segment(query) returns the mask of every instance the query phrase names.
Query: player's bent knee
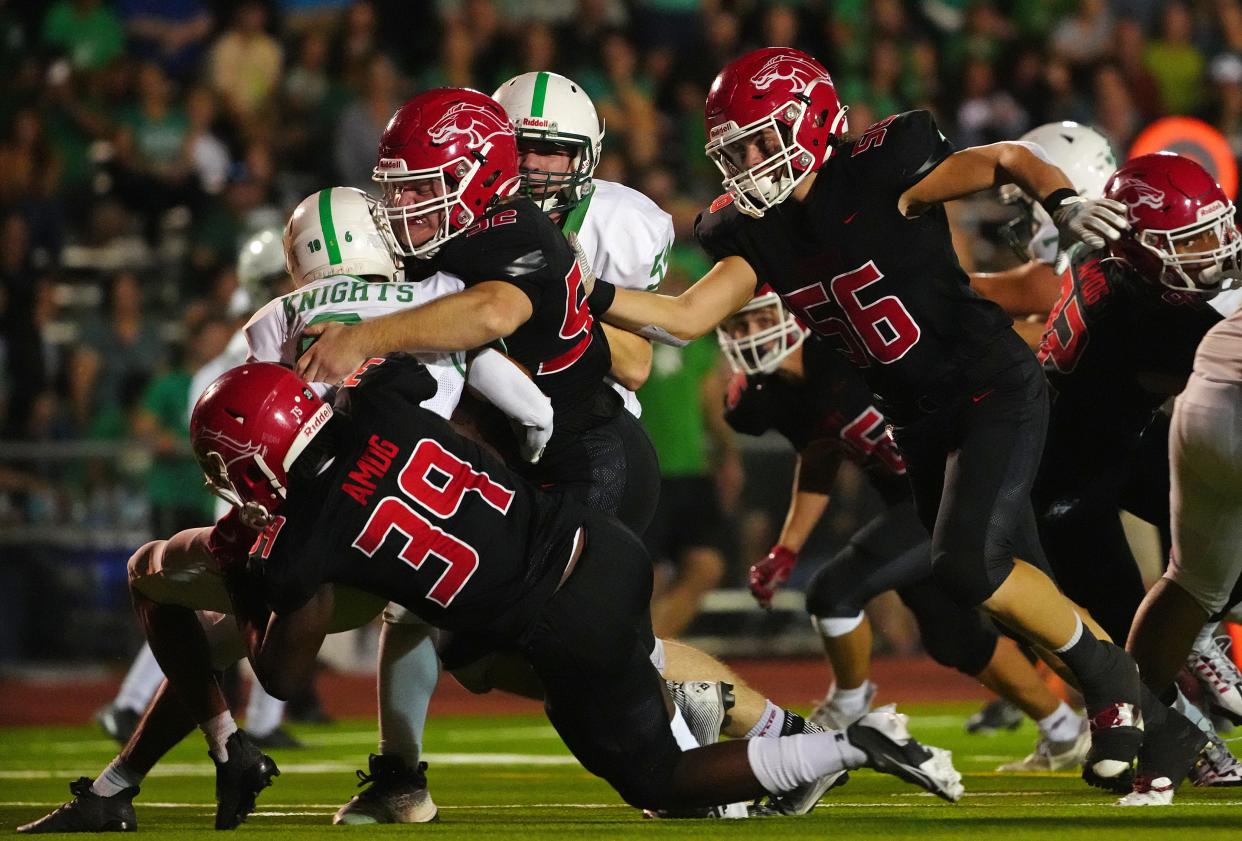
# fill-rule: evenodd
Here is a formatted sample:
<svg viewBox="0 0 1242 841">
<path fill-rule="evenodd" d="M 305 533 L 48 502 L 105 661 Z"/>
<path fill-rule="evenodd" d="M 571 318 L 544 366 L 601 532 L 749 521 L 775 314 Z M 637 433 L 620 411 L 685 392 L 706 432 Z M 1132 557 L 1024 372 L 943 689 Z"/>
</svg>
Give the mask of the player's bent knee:
<svg viewBox="0 0 1242 841">
<path fill-rule="evenodd" d="M 145 544 L 132 554 L 127 565 L 127 572 L 129 588 L 133 591 L 143 593 L 143 582 L 149 578 L 157 567 L 156 555 L 162 552 L 167 541 L 163 540 L 155 540 Z"/>
<path fill-rule="evenodd" d="M 853 596 L 848 587 L 840 586 L 840 582 L 833 582 L 825 569 L 821 569 L 812 578 L 808 584 L 806 598 L 806 609 L 811 616 L 820 619 L 848 620 L 861 615 L 863 606 Z M 839 636 L 851 629 L 828 636 Z M 853 626 L 857 627 L 858 621 Z"/>
</svg>

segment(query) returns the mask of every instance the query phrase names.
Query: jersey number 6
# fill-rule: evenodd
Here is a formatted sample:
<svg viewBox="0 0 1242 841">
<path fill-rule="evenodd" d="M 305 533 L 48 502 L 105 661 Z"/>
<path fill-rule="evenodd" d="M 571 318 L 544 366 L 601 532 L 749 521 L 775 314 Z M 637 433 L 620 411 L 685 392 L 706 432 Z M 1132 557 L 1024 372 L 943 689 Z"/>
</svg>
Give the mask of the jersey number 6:
<svg viewBox="0 0 1242 841">
<path fill-rule="evenodd" d="M 393 529 L 405 537 L 405 542 L 397 556 L 418 571 L 431 555 L 448 565 L 426 594 L 426 599 L 447 608 L 466 585 L 479 565 L 478 553 L 473 547 L 435 525 L 400 496 L 387 496 L 378 503 L 353 545 L 370 558 L 383 546 Z M 437 441 L 428 438 L 420 440 L 397 479 L 402 492 L 436 518 L 447 519 L 455 515 L 467 493 L 476 492 L 486 504 L 504 515 L 508 510 L 515 492 L 502 486 L 443 448 Z"/>
</svg>

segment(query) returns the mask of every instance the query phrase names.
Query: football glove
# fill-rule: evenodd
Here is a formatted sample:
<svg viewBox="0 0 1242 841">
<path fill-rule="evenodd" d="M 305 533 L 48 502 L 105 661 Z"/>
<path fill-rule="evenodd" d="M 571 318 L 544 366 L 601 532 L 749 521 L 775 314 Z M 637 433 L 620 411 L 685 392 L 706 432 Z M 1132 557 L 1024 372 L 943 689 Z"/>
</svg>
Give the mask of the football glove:
<svg viewBox="0 0 1242 841">
<path fill-rule="evenodd" d="M 770 551 L 767 556 L 750 567 L 749 572 L 749 589 L 761 607 L 768 608 L 777 589 L 787 580 L 797 561 L 797 553 L 778 543 Z"/>
<path fill-rule="evenodd" d="M 255 543 L 259 532 L 247 525 L 238 509 L 230 509 L 228 513 L 218 521 L 212 529 L 207 542 L 208 549 L 221 571 L 244 567 L 249 557 L 250 550 Z"/>
<path fill-rule="evenodd" d="M 1128 230 L 1127 208 L 1124 203 L 1107 198 L 1093 199 L 1075 195 L 1064 198 L 1051 214 L 1060 234 L 1059 244 L 1062 251 L 1066 251 L 1075 243 L 1082 242 L 1092 249 L 1102 248 L 1108 240 L 1118 240 L 1124 230 Z"/>
</svg>

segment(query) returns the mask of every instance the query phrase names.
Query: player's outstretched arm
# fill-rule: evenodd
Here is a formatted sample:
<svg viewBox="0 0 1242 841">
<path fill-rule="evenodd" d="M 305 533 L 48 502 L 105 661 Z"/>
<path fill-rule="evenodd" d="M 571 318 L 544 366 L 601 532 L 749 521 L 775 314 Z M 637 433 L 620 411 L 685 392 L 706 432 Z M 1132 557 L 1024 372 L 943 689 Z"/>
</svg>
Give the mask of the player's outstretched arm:
<svg viewBox="0 0 1242 841">
<path fill-rule="evenodd" d="M 1020 266 L 999 272 L 985 273 L 972 272 L 969 276 L 971 285 L 978 293 L 996 302 L 1010 315 L 1017 317 L 1033 314 L 1047 314 L 1057 302 L 1060 292 L 1058 277 L 1051 265 L 1033 260 Z"/>
<path fill-rule="evenodd" d="M 459 292 L 439 298 L 419 307 L 390 314 L 352 325 L 329 323 L 308 327 L 303 335 L 318 337 L 316 342 L 297 360 L 296 373 L 308 382 L 337 383 L 369 358 L 400 351 L 420 352 L 449 352 L 473 349 L 510 334 L 532 316 L 532 301 L 517 287 L 504 281 L 484 281 Z"/>
<path fill-rule="evenodd" d="M 313 675 L 316 657 L 329 628 L 335 605 L 333 584 L 322 584 L 301 607 L 282 614 L 270 614 L 265 623 L 258 620 L 260 613 L 248 608 L 246 601 L 256 591 L 241 582 L 237 576 L 229 576 L 229 591 L 235 607 L 238 623 L 252 668 L 264 689 L 275 698 L 285 700 L 308 685 Z"/>
<path fill-rule="evenodd" d="M 644 329 L 654 327 L 684 341 L 696 339 L 710 332 L 721 320 L 735 312 L 752 298 L 758 278 L 749 264 L 739 256 L 728 256 L 719 262 L 695 284 L 676 297 L 641 291 L 611 287 L 616 294 L 602 311 L 597 310 L 598 291 L 592 294 L 591 304 L 593 313 L 614 325 L 641 334 Z M 596 287 L 608 286 L 601 281 L 596 281 Z"/>
<path fill-rule="evenodd" d="M 631 391 L 636 391 L 643 386 L 650 375 L 653 353 L 650 341 L 634 333 L 606 324 L 602 324 L 611 351 L 612 363 L 608 376 Z"/>
</svg>

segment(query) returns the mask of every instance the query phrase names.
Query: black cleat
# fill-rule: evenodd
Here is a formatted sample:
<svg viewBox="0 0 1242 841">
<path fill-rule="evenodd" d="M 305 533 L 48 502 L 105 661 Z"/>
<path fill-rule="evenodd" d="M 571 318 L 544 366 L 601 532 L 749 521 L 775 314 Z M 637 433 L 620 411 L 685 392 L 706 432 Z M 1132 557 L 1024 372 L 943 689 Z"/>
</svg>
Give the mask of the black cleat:
<svg viewBox="0 0 1242 841">
<path fill-rule="evenodd" d="M 971 734 L 988 735 L 1003 731 L 1011 731 L 1017 729 L 1025 719 L 1025 714 L 1013 703 L 1004 699 L 997 699 L 986 704 L 966 720 L 965 725 L 966 732 Z"/>
<path fill-rule="evenodd" d="M 953 766 L 951 752 L 939 748 L 924 746 L 911 736 L 907 727 L 907 717 L 889 705 L 873 711 L 849 727 L 845 733 L 850 743 L 866 755 L 865 767 L 889 774 L 926 790 L 950 802 L 956 802 L 964 793 L 961 776 Z"/>
<path fill-rule="evenodd" d="M 222 763 L 211 756 L 216 765 L 216 788 L 217 808 L 215 826 L 217 830 L 235 829 L 254 810 L 257 796 L 265 788 L 271 785 L 273 778 L 281 774 L 273 759 L 262 753 L 251 737 L 241 729 L 229 736 L 226 745 L 228 760 Z"/>
<path fill-rule="evenodd" d="M 96 711 L 94 716 L 95 720 L 106 734 L 123 746 L 127 744 L 141 719 L 142 713 L 131 709 L 119 707 L 114 703 L 110 703 Z"/>
<path fill-rule="evenodd" d="M 1083 766 L 1082 777 L 1088 784 L 1105 790 L 1123 794 L 1132 790 L 1134 778 L 1133 764 L 1144 739 L 1142 716 L 1137 706 L 1127 703 L 1111 703 L 1098 708 L 1089 707 L 1087 713 L 1091 734 L 1091 747 Z"/>
<path fill-rule="evenodd" d="M 260 736 L 250 733 L 250 737 L 258 747 L 265 750 L 276 749 L 301 749 L 306 746 L 283 726 L 279 726 L 267 734 Z"/>
<path fill-rule="evenodd" d="M 333 820 L 333 824 L 379 824 L 432 822 L 438 820 L 438 808 L 430 796 L 426 776 L 427 762 L 421 762 L 414 768 L 410 768 L 400 756 L 371 754 L 369 758 L 369 772 L 357 771 L 360 786 L 368 786 L 338 810 Z"/>
<path fill-rule="evenodd" d="M 17 832 L 25 834 L 90 832 L 132 832 L 137 830 L 137 823 L 132 800 L 140 791 L 136 786 L 125 789 L 110 797 L 104 797 L 89 790 L 93 779 L 82 777 L 68 785 L 74 798 L 43 818 L 16 828 Z"/>
</svg>

